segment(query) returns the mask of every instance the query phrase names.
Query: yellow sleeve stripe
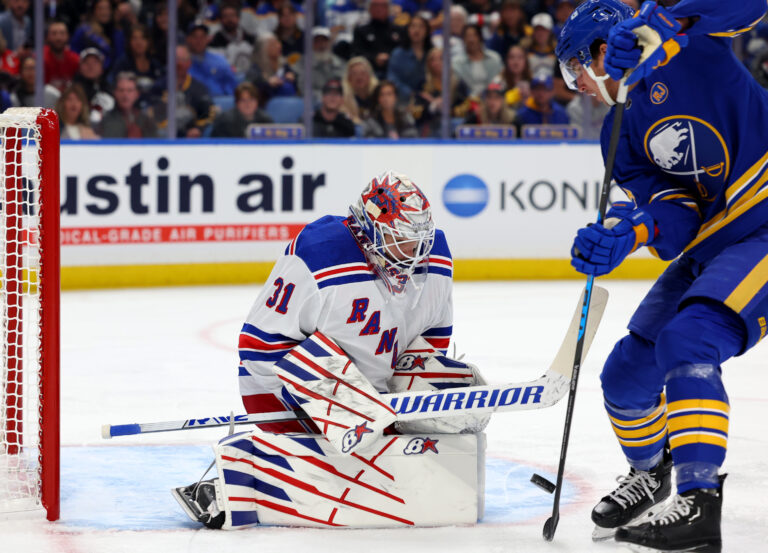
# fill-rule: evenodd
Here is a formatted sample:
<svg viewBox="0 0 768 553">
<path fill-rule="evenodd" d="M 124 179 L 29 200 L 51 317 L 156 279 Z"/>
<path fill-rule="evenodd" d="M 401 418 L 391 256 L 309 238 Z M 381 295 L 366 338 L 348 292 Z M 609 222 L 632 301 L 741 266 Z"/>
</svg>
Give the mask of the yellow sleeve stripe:
<svg viewBox="0 0 768 553">
<path fill-rule="evenodd" d="M 724 304 L 739 313 L 748 305 L 755 296 L 765 285 L 768 280 L 768 255 L 766 255 L 746 276 L 726 299 Z"/>
<path fill-rule="evenodd" d="M 701 227 L 699 233 L 695 239 L 689 243 L 685 250 L 688 251 L 726 226 L 742 215 L 754 206 L 760 203 L 768 197 L 768 188 L 764 188 L 760 190 L 768 181 L 768 170 L 764 176 L 730 208 L 715 215 L 706 223 Z"/>
<path fill-rule="evenodd" d="M 668 410 L 669 414 L 687 409 L 710 410 L 719 411 L 728 414 L 730 411 L 730 406 L 725 402 L 717 400 L 708 400 L 694 399 L 692 400 L 682 400 L 671 402 L 668 406 Z"/>
<path fill-rule="evenodd" d="M 656 407 L 653 412 L 643 418 L 626 420 L 616 418 L 609 415 L 609 418 L 614 425 L 623 428 L 630 428 L 640 426 L 650 422 L 661 414 L 666 408 L 666 399 L 664 394 L 662 392 L 659 406 Z"/>
<path fill-rule="evenodd" d="M 767 153 L 754 164 L 740 177 L 726 189 L 726 202 L 729 203 L 730 198 L 734 197 L 739 189 L 753 180 L 765 167 L 768 162 L 768 153 Z"/>
<path fill-rule="evenodd" d="M 690 415 L 675 417 L 668 419 L 668 432 L 674 432 L 689 429 L 707 428 L 708 429 L 717 430 L 728 433 L 729 421 L 727 417 L 716 415 L 707 415 L 699 414 L 697 415 Z"/>
<path fill-rule="evenodd" d="M 674 449 L 681 446 L 699 443 L 707 444 L 721 447 L 727 450 L 727 438 L 720 435 L 701 433 L 689 433 L 691 434 L 686 434 L 670 437 L 670 447 Z"/>
<path fill-rule="evenodd" d="M 763 18 L 762 15 L 760 18 L 749 25 L 749 26 L 739 30 L 715 33 L 710 33 L 709 36 L 722 37 L 733 37 L 744 33 L 749 31 L 755 27 Z"/>
<path fill-rule="evenodd" d="M 654 201 L 666 194 L 678 192 L 683 194 L 678 194 L 677 198 L 683 196 L 693 199 L 692 195 L 685 194 L 686 190 L 682 188 L 678 188 L 674 189 L 670 189 L 661 191 L 654 194 L 649 198 L 649 203 Z"/>
<path fill-rule="evenodd" d="M 627 439 L 648 437 L 654 435 L 666 427 L 667 421 L 666 417 L 662 417 L 657 422 L 650 426 L 636 430 L 624 430 L 614 425 L 613 429 L 617 437 Z"/>
</svg>

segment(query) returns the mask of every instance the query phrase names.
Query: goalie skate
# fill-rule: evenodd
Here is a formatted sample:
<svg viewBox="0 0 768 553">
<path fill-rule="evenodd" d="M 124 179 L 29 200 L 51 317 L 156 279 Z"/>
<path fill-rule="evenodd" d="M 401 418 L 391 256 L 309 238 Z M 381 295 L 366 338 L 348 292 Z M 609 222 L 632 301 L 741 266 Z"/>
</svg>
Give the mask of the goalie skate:
<svg viewBox="0 0 768 553">
<path fill-rule="evenodd" d="M 217 498 L 219 491 L 217 483 L 217 479 L 211 479 L 193 484 L 188 486 L 180 487 L 170 490 L 173 496 L 192 521 L 203 523 L 207 528 L 220 529 L 225 521 L 225 513 L 218 508 Z"/>
</svg>

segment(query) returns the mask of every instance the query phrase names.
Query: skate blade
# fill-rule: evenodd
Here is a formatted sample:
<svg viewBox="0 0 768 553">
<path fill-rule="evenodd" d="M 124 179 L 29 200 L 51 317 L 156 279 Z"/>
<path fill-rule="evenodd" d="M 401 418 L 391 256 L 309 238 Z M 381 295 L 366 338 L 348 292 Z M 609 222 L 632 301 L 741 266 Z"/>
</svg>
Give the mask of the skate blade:
<svg viewBox="0 0 768 553">
<path fill-rule="evenodd" d="M 622 545 L 626 546 L 635 553 L 721 553 L 723 547 L 719 544 L 704 544 L 690 548 L 676 549 L 658 549 L 625 542 L 616 542 Z"/>
<path fill-rule="evenodd" d="M 171 489 L 171 494 L 176 500 L 184 511 L 189 517 L 192 521 L 196 522 L 200 522 L 200 513 L 196 513 L 189 504 L 183 491 L 188 487 L 184 486 L 184 487 L 175 488 Z"/>
<path fill-rule="evenodd" d="M 621 526 L 637 526 L 650 521 L 658 510 L 660 510 L 665 501 L 662 501 L 653 505 L 634 519 Z M 596 525 L 592 533 L 592 540 L 595 542 L 600 542 L 609 540 L 614 538 L 617 528 L 604 528 Z"/>
</svg>

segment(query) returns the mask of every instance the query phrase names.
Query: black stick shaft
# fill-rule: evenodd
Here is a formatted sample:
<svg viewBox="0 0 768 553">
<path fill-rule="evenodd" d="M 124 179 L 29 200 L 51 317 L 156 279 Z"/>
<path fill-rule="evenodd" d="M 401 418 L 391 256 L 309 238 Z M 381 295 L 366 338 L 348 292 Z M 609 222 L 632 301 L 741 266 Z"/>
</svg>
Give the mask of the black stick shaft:
<svg viewBox="0 0 768 553">
<path fill-rule="evenodd" d="M 573 369 L 566 411 L 553 507 L 552 515 L 546 522 L 543 529 L 543 536 L 548 542 L 553 539 L 559 520 L 559 507 L 566 459 L 582 357 L 585 334 L 594 280 L 594 276 L 588 275 L 587 280 L 579 333 L 575 351 Z M 597 218 L 598 223 L 602 222 L 605 216 L 609 196 L 614 164 L 619 141 L 622 121 L 625 108 L 626 89 L 623 80 L 620 85 L 619 100 L 615 112 L 606 160 L 604 177 L 602 185 Z"/>
</svg>

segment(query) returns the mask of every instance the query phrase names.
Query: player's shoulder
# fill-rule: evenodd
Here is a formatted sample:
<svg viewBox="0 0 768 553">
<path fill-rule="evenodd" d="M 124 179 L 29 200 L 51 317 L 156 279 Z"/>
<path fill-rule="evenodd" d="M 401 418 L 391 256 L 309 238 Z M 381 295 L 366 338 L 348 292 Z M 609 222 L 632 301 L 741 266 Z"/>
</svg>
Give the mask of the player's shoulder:
<svg viewBox="0 0 768 553">
<path fill-rule="evenodd" d="M 452 277 L 453 273 L 453 265 L 452 256 L 444 233 L 441 229 L 436 229 L 433 245 L 429 255 L 429 264 L 428 273 L 435 274 L 443 276 Z"/>
<path fill-rule="evenodd" d="M 312 273 L 341 265 L 360 264 L 367 265 L 363 254 L 348 228 L 344 217 L 328 215 L 310 223 L 303 228 L 299 234 L 287 247 L 285 253 L 299 257 L 307 266 Z"/>
</svg>

